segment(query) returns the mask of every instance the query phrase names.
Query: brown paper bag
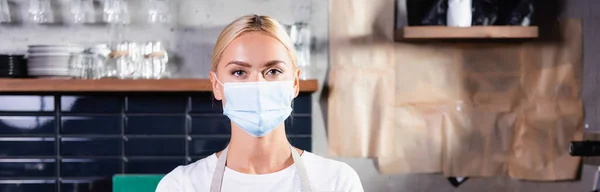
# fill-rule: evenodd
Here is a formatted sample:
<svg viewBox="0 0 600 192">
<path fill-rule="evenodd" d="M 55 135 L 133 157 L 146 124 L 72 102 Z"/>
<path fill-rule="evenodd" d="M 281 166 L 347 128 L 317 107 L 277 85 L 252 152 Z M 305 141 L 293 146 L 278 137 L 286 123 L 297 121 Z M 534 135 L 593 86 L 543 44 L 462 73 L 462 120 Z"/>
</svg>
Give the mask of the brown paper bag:
<svg viewBox="0 0 600 192">
<path fill-rule="evenodd" d="M 393 147 L 390 142 L 390 134 L 393 122 L 394 82 L 394 70 L 389 68 L 393 62 L 393 52 L 387 50 L 385 44 L 380 47 L 376 46 L 368 47 L 350 47 L 346 49 L 338 49 L 345 54 L 332 54 L 332 61 L 347 64 L 338 66 L 330 74 L 331 89 L 329 98 L 336 98 L 329 100 L 328 118 L 333 120 L 328 121 L 328 135 L 333 136 L 328 139 L 330 154 L 335 155 L 357 157 L 372 157 L 383 156 L 388 147 Z M 388 64 L 378 66 L 380 64 Z"/>
<path fill-rule="evenodd" d="M 389 151 L 383 156 L 377 157 L 377 162 L 380 172 L 384 174 L 407 173 L 435 173 L 441 171 L 442 161 L 443 132 L 441 131 L 444 106 L 438 105 L 405 105 L 395 107 L 395 117 L 393 133 L 393 144 L 394 148 L 385 148 L 394 151 Z"/>
<path fill-rule="evenodd" d="M 377 162 L 380 172 L 385 174 L 402 173 L 433 173 L 441 171 L 442 163 L 442 149 L 443 145 L 442 118 L 446 102 L 460 100 L 461 88 L 461 67 L 457 62 L 458 50 L 452 47 L 441 45 L 433 47 L 428 45 L 395 44 L 395 79 L 396 83 L 395 90 L 394 123 L 390 134 L 392 137 L 390 145 L 394 147 L 386 147 L 383 155 L 377 157 Z"/>
<path fill-rule="evenodd" d="M 582 59 L 581 22 L 577 20 L 567 20 L 559 26 L 558 31 L 561 38 L 559 41 L 529 44 L 524 47 L 521 57 L 524 72 L 523 81 L 524 98 L 525 102 L 520 106 L 519 117 L 516 128 L 515 140 L 513 144 L 513 154 L 509 164 L 509 175 L 514 178 L 534 180 L 566 180 L 575 178 L 581 161 L 579 157 L 571 157 L 568 152 L 570 141 L 581 140 L 583 136 L 582 126 L 583 116 L 583 108 L 580 97 L 581 87 Z"/>
<path fill-rule="evenodd" d="M 394 48 L 395 64 L 395 104 L 398 106 L 409 104 L 434 104 L 445 103 L 452 101 L 460 100 L 463 87 L 462 80 L 462 67 L 458 62 L 460 59 L 460 52 L 454 47 L 442 44 L 436 45 L 414 45 L 397 43 Z"/>
<path fill-rule="evenodd" d="M 519 117 L 516 127 L 515 141 L 512 148 L 513 152 L 509 164 L 509 175 L 514 178 L 532 180 L 567 180 L 576 178 L 578 169 L 580 164 L 580 158 L 570 156 L 568 151 L 570 142 L 576 140 L 582 140 L 583 134 L 581 129 L 582 115 L 582 106 L 580 100 L 565 101 L 539 101 L 525 106 Z"/>
<path fill-rule="evenodd" d="M 464 87 L 461 91 L 463 100 L 456 101 L 449 106 L 444 117 L 443 129 L 445 138 L 444 149 L 444 175 L 461 177 L 466 176 L 498 176 L 507 174 L 507 160 L 511 152 L 513 130 L 516 117 L 516 107 L 519 103 L 521 93 L 520 81 L 522 74 L 519 61 L 520 44 L 477 44 L 473 45 L 458 45 L 456 49 L 461 49 L 462 57 L 460 61 L 462 81 Z"/>
<path fill-rule="evenodd" d="M 394 25 L 389 25 L 385 20 L 393 20 L 393 9 L 386 9 L 382 12 L 380 8 L 393 4 L 393 0 L 363 1 L 330 1 L 330 5 L 336 13 L 330 15 L 330 61 L 328 113 L 328 141 L 330 154 L 337 156 L 362 157 L 375 157 L 384 155 L 388 147 L 394 147 L 391 143 L 392 136 L 390 134 L 393 123 L 394 87 L 394 43 L 390 41 Z M 388 18 L 379 23 L 378 18 Z"/>
<path fill-rule="evenodd" d="M 443 125 L 445 140 L 443 152 L 444 156 L 443 173 L 447 176 L 463 177 L 466 176 L 497 176 L 506 175 L 507 171 L 507 160 L 511 152 L 513 130 L 516 114 L 505 107 L 478 106 L 470 103 L 457 102 L 453 107 L 448 107 L 444 117 Z"/>
<path fill-rule="evenodd" d="M 568 141 L 581 139 L 581 123 L 583 115 L 580 96 L 581 86 L 581 27 L 578 21 L 568 21 L 560 27 L 561 37 L 543 42 L 532 41 L 520 43 L 499 42 L 457 43 L 429 43 L 425 44 L 395 43 L 389 41 L 393 18 L 381 14 L 393 14 L 393 0 L 351 0 L 347 1 L 330 1 L 330 62 L 328 118 L 328 134 L 330 154 L 337 156 L 360 157 L 378 157 L 379 171 L 386 174 L 401 173 L 424 173 L 441 172 L 448 176 L 499 176 L 508 175 L 514 178 L 537 180 L 561 180 L 574 178 L 580 159 L 568 156 Z"/>
</svg>

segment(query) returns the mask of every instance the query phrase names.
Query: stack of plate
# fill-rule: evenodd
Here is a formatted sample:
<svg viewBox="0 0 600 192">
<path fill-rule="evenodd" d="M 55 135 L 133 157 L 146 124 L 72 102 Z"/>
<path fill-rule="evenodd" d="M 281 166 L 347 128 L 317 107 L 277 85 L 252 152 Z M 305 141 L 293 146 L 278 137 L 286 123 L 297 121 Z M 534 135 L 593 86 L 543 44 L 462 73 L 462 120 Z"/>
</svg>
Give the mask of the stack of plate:
<svg viewBox="0 0 600 192">
<path fill-rule="evenodd" d="M 83 52 L 84 48 L 80 46 L 74 45 L 30 45 L 28 49 L 28 75 L 36 77 L 67 77 L 71 76 L 70 67 L 69 68 L 71 56 Z"/>
<path fill-rule="evenodd" d="M 0 55 L 0 77 L 22 77 L 26 76 L 27 69 L 26 65 L 26 61 L 24 55 Z"/>
</svg>

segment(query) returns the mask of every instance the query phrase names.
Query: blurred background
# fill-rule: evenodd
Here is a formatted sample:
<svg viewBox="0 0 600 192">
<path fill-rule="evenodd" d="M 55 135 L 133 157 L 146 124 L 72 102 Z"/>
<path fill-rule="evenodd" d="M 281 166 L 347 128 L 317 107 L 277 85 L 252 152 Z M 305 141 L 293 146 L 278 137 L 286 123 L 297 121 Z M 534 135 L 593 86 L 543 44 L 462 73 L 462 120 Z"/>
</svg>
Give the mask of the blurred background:
<svg viewBox="0 0 600 192">
<path fill-rule="evenodd" d="M 598 74 L 596 47 L 600 42 L 595 33 L 600 26 L 595 11 L 600 5 L 596 0 L 547 1 L 383 0 L 28 0 L 0 0 L 0 159 L 0 192 L 59 191 L 63 192 L 118 191 L 114 186 L 140 175 L 160 177 L 179 165 L 188 164 L 224 148 L 230 133 L 228 119 L 222 115 L 221 104 L 212 98 L 208 77 L 213 45 L 222 28 L 234 19 L 247 14 L 270 15 L 284 24 L 295 43 L 303 73 L 301 95 L 295 100 L 293 117 L 286 121 L 288 137 L 293 145 L 311 152 L 345 162 L 356 170 L 366 191 L 463 191 L 539 191 L 593 191 L 598 167 L 595 159 L 574 157 L 569 154 L 570 142 L 596 138 L 593 133 L 599 130 Z"/>
</svg>

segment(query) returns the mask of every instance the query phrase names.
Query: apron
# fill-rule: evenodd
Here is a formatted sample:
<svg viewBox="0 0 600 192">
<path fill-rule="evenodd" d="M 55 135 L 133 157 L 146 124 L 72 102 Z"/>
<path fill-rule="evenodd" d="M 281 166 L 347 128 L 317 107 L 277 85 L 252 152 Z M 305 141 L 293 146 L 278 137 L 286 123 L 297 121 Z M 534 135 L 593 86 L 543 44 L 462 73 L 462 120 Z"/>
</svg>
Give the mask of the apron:
<svg viewBox="0 0 600 192">
<path fill-rule="evenodd" d="M 224 174 L 227 155 L 228 151 L 228 146 L 221 154 L 218 159 L 211 184 L 210 192 L 221 192 L 222 182 Z M 301 158 L 297 151 L 290 145 L 293 160 L 301 183 L 301 192 L 311 192 L 312 190 L 305 167 Z"/>
</svg>

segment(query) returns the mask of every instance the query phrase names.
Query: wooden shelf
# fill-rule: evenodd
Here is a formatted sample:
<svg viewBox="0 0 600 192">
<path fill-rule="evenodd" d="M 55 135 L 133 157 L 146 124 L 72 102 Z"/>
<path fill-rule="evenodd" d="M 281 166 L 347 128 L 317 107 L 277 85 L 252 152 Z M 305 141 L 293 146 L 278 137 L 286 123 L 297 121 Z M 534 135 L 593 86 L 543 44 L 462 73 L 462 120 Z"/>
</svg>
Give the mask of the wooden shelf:
<svg viewBox="0 0 600 192">
<path fill-rule="evenodd" d="M 395 35 L 395 40 L 398 41 L 414 39 L 519 39 L 538 38 L 538 26 L 529 26 L 525 27 L 519 26 L 484 26 L 462 27 L 432 26 L 409 26 L 411 27 L 406 27 L 396 30 Z"/>
<path fill-rule="evenodd" d="M 92 80 L 70 79 L 0 79 L 0 92 L 207 92 L 213 90 L 209 79 L 171 79 L 149 80 L 130 80 L 110 79 Z M 318 84 L 317 80 L 302 80 L 300 83 L 300 92 L 315 92 L 318 88 Z"/>
</svg>

